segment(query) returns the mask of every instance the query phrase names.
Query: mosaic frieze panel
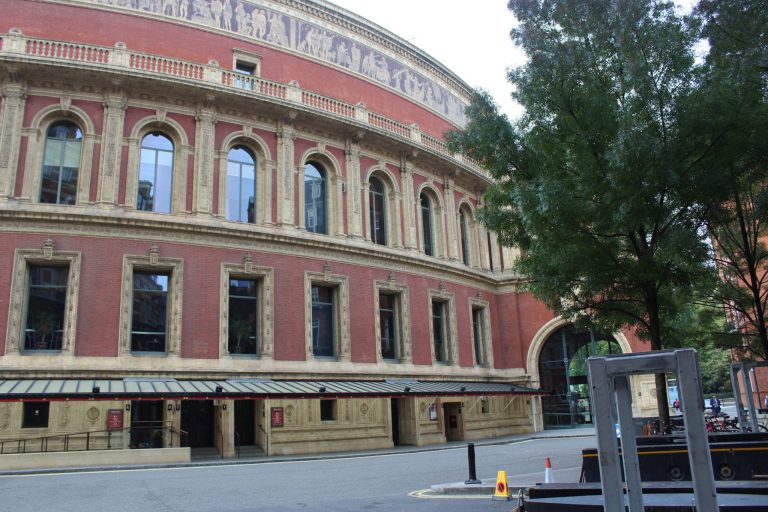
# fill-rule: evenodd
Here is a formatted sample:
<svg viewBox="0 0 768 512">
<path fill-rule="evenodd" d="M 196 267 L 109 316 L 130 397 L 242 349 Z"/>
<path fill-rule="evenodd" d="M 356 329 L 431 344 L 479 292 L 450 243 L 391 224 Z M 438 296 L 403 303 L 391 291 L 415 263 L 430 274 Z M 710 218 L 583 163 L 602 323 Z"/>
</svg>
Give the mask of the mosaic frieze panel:
<svg viewBox="0 0 768 512">
<path fill-rule="evenodd" d="M 320 26 L 300 18 L 267 8 L 257 2 L 245 0 L 79 0 L 148 12 L 159 15 L 184 19 L 191 22 L 218 28 L 292 50 L 347 69 L 398 91 L 450 119 L 461 126 L 466 124 L 463 101 L 437 82 L 373 48 L 343 34 Z"/>
</svg>

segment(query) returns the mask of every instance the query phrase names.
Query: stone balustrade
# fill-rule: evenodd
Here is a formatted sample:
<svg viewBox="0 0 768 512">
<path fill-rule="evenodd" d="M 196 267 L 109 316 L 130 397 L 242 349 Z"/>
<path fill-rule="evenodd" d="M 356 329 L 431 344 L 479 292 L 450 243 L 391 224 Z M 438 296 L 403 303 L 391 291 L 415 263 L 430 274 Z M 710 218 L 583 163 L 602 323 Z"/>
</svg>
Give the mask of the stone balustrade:
<svg viewBox="0 0 768 512">
<path fill-rule="evenodd" d="M 486 180 L 491 180 L 489 173 L 479 164 L 464 156 L 451 153 L 443 141 L 422 132 L 417 125 L 406 125 L 380 114 L 368 111 L 364 103 L 352 104 L 302 89 L 296 81 L 285 84 L 222 69 L 215 60 L 202 64 L 155 55 L 131 51 L 120 41 L 113 47 L 108 47 L 52 40 L 25 37 L 19 29 L 11 29 L 8 34 L 0 36 L 0 60 L 54 61 L 58 64 L 71 63 L 81 67 L 109 68 L 113 71 L 122 71 L 137 76 L 171 76 L 180 81 L 187 80 L 212 86 L 226 88 L 235 93 L 257 97 L 262 100 L 276 100 L 295 104 L 299 107 L 315 113 L 339 117 L 397 138 L 403 139 L 419 148 L 438 155 Z"/>
</svg>

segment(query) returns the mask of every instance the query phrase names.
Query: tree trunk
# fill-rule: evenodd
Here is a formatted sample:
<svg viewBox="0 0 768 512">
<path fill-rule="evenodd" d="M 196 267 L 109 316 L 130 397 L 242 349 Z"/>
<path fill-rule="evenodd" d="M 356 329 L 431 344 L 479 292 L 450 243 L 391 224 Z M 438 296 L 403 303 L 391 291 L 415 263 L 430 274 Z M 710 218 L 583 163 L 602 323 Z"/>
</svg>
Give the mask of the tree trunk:
<svg viewBox="0 0 768 512">
<path fill-rule="evenodd" d="M 649 318 L 649 332 L 652 350 L 663 350 L 663 345 L 661 335 L 661 328 L 659 314 L 658 297 L 655 287 L 645 294 Z M 666 377 L 665 373 L 655 374 L 656 395 L 660 428 L 661 432 L 668 433 L 670 429 L 669 407 L 666 382 Z"/>
</svg>

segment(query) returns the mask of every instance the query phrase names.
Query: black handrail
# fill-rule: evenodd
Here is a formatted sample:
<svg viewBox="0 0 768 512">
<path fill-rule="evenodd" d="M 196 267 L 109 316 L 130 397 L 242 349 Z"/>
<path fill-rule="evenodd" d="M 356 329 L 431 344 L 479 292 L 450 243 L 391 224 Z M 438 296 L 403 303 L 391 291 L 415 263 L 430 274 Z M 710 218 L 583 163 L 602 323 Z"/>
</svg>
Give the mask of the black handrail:
<svg viewBox="0 0 768 512">
<path fill-rule="evenodd" d="M 112 436 L 121 433 L 129 439 L 129 447 L 134 448 L 139 446 L 131 446 L 132 434 L 150 432 L 150 438 L 157 438 L 156 433 L 160 433 L 160 447 L 162 447 L 164 434 L 170 433 L 169 447 L 174 447 L 174 436 L 177 440 L 176 445 L 181 448 L 188 439 L 188 432 L 175 428 L 172 424 L 159 425 L 155 422 L 137 422 L 133 426 L 120 429 L 109 429 L 44 436 L 33 438 L 23 438 L 4 440 L 0 440 L 0 455 L 8 453 L 37 453 L 102 450 L 108 450 L 113 449 L 112 442 Z M 84 448 L 77 449 L 73 448 L 77 440 L 82 440 Z M 100 445 L 96 441 L 105 439 L 106 437 L 106 445 Z M 15 445 L 16 450 L 6 448 Z M 153 425 L 140 425 L 140 423 L 150 423 Z M 147 448 L 154 446 L 143 446 Z"/>
</svg>

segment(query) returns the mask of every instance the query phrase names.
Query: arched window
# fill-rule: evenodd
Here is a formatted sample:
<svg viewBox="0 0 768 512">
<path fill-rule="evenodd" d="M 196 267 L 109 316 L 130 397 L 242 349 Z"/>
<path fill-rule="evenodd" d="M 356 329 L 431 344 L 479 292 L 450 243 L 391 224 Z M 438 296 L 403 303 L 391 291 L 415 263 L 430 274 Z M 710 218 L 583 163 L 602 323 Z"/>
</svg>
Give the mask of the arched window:
<svg viewBox="0 0 768 512">
<path fill-rule="evenodd" d="M 255 158 L 250 150 L 242 146 L 236 146 L 229 150 L 227 162 L 226 219 L 233 221 L 253 223 L 255 218 L 255 190 L 256 185 L 255 174 Z"/>
<path fill-rule="evenodd" d="M 61 121 L 53 124 L 48 128 L 46 139 L 42 169 L 42 181 L 40 193 L 40 202 L 47 203 L 72 205 L 76 203 L 77 187 L 81 153 L 82 132 L 78 126 L 69 121 Z"/>
<path fill-rule="evenodd" d="M 435 255 L 434 244 L 433 221 L 433 216 L 432 203 L 428 196 L 424 193 L 420 193 L 420 200 L 422 224 L 422 241 L 425 255 L 433 256 Z"/>
<path fill-rule="evenodd" d="M 305 197 L 305 224 L 307 231 L 324 234 L 327 233 L 326 212 L 326 173 L 322 166 L 315 162 L 308 162 L 305 167 L 304 177 Z"/>
<path fill-rule="evenodd" d="M 386 206 L 385 187 L 382 181 L 375 177 L 371 177 L 369 187 L 369 206 L 371 233 L 371 240 L 375 243 L 381 245 L 386 245 L 387 241 L 386 216 Z"/>
<path fill-rule="evenodd" d="M 462 260 L 465 265 L 470 265 L 470 256 L 469 233 L 467 215 L 463 209 L 459 213 L 460 228 L 461 248 Z"/>
<path fill-rule="evenodd" d="M 174 147 L 171 140 L 163 134 L 157 133 L 150 133 L 142 139 L 141 147 L 140 168 L 138 185 L 137 210 L 165 213 L 171 213 Z"/>
</svg>

